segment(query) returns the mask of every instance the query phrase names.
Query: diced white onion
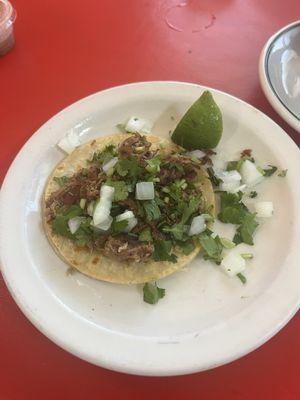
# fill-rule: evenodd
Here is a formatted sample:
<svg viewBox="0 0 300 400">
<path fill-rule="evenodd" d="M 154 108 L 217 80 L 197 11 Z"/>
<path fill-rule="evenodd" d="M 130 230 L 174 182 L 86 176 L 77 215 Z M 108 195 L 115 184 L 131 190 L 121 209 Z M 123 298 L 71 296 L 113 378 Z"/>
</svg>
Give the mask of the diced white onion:
<svg viewBox="0 0 300 400">
<path fill-rule="evenodd" d="M 106 185 L 102 185 L 101 189 L 100 190 L 100 200 L 96 206 L 94 210 L 93 217 L 93 223 L 96 227 L 100 224 L 104 223 L 104 221 L 109 220 L 110 210 L 111 210 L 112 202 L 114 194 L 114 188 L 110 186 Z"/>
<path fill-rule="evenodd" d="M 243 257 L 239 254 L 229 251 L 224 257 L 221 262 L 221 267 L 226 274 L 231 277 L 233 277 L 240 273 L 244 271 L 246 267 L 246 263 Z"/>
<path fill-rule="evenodd" d="M 154 199 L 154 186 L 153 182 L 138 182 L 136 185 L 136 199 L 141 200 L 150 200 Z"/>
<path fill-rule="evenodd" d="M 94 207 L 95 203 L 96 202 L 92 201 L 88 204 L 87 208 L 87 212 L 89 216 L 93 216 L 94 211 Z"/>
<path fill-rule="evenodd" d="M 81 144 L 79 137 L 75 132 L 71 131 L 63 137 L 57 144 L 58 147 L 68 154 L 70 154 L 75 148 Z"/>
<path fill-rule="evenodd" d="M 113 219 L 110 215 L 107 218 L 100 223 L 96 225 L 93 224 L 91 225 L 98 229 L 102 231 L 107 231 L 110 227 L 112 223 Z"/>
<path fill-rule="evenodd" d="M 128 132 L 133 133 L 139 132 L 137 133 L 143 133 L 147 134 L 151 132 L 153 125 L 150 121 L 137 117 L 134 116 L 130 118 L 125 126 L 125 130 Z"/>
<path fill-rule="evenodd" d="M 186 155 L 190 157 L 195 157 L 199 159 L 203 158 L 206 154 L 203 151 L 199 150 L 192 150 L 194 151 L 187 152 Z"/>
<path fill-rule="evenodd" d="M 115 166 L 118 161 L 118 159 L 119 158 L 115 157 L 113 158 L 102 166 L 103 171 L 106 172 Z"/>
<path fill-rule="evenodd" d="M 135 217 L 133 212 L 128 210 L 120 214 L 116 217 L 116 221 L 128 220 L 127 221 L 127 225 L 124 229 L 123 231 L 125 232 L 129 232 L 136 226 L 138 221 L 137 220 Z"/>
<path fill-rule="evenodd" d="M 202 233 L 204 230 L 205 232 L 206 226 L 205 219 L 203 215 L 199 215 L 199 216 L 194 217 L 191 224 L 188 234 L 190 236 L 196 235 Z"/>
<path fill-rule="evenodd" d="M 250 187 L 254 186 L 262 181 L 264 177 L 262 173 L 258 170 L 255 164 L 248 160 L 245 160 L 242 165 L 240 170 L 242 178 L 243 183 Z"/>
<path fill-rule="evenodd" d="M 82 217 L 76 216 L 78 217 L 71 218 L 68 222 L 68 226 L 72 234 L 76 233 L 76 232 L 79 228 L 82 221 Z"/>
<path fill-rule="evenodd" d="M 274 210 L 273 203 L 269 201 L 262 201 L 260 202 L 256 202 L 254 205 L 255 212 L 257 213 L 257 217 L 266 218 L 268 218 L 272 216 L 274 212 Z"/>
<path fill-rule="evenodd" d="M 226 171 L 215 168 L 214 167 L 214 171 L 215 175 L 225 183 L 227 183 L 240 182 L 242 177 L 241 176 L 239 172 L 235 170 L 230 171 Z"/>
<path fill-rule="evenodd" d="M 240 182 L 236 182 L 226 183 L 222 182 L 220 185 L 220 190 L 225 191 L 231 193 L 236 193 L 240 191 L 242 191 L 242 192 L 246 189 L 246 185 L 240 185 Z"/>
</svg>

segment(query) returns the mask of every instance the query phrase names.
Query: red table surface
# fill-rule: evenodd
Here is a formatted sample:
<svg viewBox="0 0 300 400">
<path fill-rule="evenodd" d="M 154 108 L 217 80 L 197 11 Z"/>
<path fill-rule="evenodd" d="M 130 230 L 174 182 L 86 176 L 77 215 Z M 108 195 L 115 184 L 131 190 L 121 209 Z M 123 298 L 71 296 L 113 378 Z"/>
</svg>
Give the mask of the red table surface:
<svg viewBox="0 0 300 400">
<path fill-rule="evenodd" d="M 0 175 L 2 181 L 11 162 L 26 140 L 46 121 L 58 111 L 84 96 L 109 87 L 130 82 L 152 80 L 177 80 L 193 82 L 213 87 L 237 96 L 258 108 L 275 120 L 299 144 L 300 137 L 272 110 L 260 88 L 257 69 L 260 51 L 267 38 L 278 29 L 300 17 L 299 0 L 274 1 L 270 0 L 238 0 L 192 1 L 192 12 L 188 15 L 184 7 L 172 9 L 168 18 L 184 29 L 181 33 L 168 26 L 164 17 L 170 6 L 180 1 L 140 0 L 13 0 L 14 5 L 19 14 L 15 26 L 16 45 L 11 53 L 0 59 L 0 128 L 1 142 Z M 159 398 L 218 399 L 275 399 L 295 400 L 300 398 L 299 375 L 300 345 L 300 321 L 299 314 L 279 333 L 265 345 L 239 360 L 213 370 L 186 376 L 162 378 L 133 376 L 109 371 L 89 364 L 60 349 L 34 328 L 15 305 L 2 280 L 0 280 L 0 400 L 29 399 L 80 399 L 84 398 L 125 399 Z M 209 28 L 209 13 L 213 13 L 216 18 Z M 199 32 L 190 32 L 196 27 Z"/>
</svg>

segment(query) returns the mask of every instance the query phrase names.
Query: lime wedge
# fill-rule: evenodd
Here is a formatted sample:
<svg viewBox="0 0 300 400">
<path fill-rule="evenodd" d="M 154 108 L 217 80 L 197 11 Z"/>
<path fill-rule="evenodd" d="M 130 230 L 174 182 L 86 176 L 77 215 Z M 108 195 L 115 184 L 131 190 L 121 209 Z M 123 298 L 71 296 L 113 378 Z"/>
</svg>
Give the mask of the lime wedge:
<svg viewBox="0 0 300 400">
<path fill-rule="evenodd" d="M 216 147 L 221 138 L 223 127 L 221 111 L 215 102 L 212 95 L 209 91 L 204 91 L 200 98 L 189 108 L 175 129 L 172 135 L 172 141 L 186 149 L 192 150 L 199 149 L 210 149 Z"/>
</svg>

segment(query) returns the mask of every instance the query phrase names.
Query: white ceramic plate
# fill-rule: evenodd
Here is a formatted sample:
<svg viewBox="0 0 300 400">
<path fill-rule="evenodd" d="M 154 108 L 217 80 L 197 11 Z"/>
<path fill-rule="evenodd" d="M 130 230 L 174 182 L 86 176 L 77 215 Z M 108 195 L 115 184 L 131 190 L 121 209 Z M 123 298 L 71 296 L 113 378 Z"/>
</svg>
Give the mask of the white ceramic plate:
<svg viewBox="0 0 300 400">
<path fill-rule="evenodd" d="M 259 74 L 262 88 L 266 96 L 273 107 L 286 122 L 300 133 L 300 21 L 296 21 L 284 27 L 273 35 L 266 43 L 261 53 L 259 64 Z"/>
<path fill-rule="evenodd" d="M 275 215 L 260 227 L 255 238 L 254 257 L 246 273 L 249 282 L 243 286 L 238 279 L 231 279 L 224 275 L 218 267 L 198 258 L 188 268 L 161 281 L 160 285 L 166 289 L 166 297 L 154 306 L 142 302 L 141 287 L 116 285 L 96 281 L 77 273 L 67 277 L 67 267 L 54 253 L 43 232 L 40 215 L 40 199 L 47 177 L 62 156 L 54 144 L 70 130 L 78 131 L 84 140 L 115 132 L 115 126 L 133 114 L 155 121 L 154 134 L 167 136 L 188 106 L 197 98 L 205 88 L 193 84 L 170 82 L 148 82 L 121 86 L 97 93 L 70 106 L 51 119 L 34 134 L 18 154 L 7 175 L 2 188 L 0 218 L 2 271 L 7 284 L 18 305 L 37 328 L 64 349 L 90 362 L 115 370 L 138 374 L 155 375 L 167 375 L 184 374 L 207 369 L 232 361 L 258 347 L 278 331 L 298 309 L 300 291 L 300 275 L 299 216 L 300 192 L 299 181 L 300 159 L 297 147 L 281 128 L 255 108 L 227 94 L 214 90 L 213 94 L 224 115 L 224 134 L 219 150 L 231 157 L 237 157 L 241 149 L 253 148 L 256 159 L 262 163 L 268 162 L 289 170 L 286 178 L 272 177 L 259 187 L 260 199 L 274 201 Z M 232 234 L 232 229 L 226 225 L 226 235 Z M 250 248 L 240 246 L 243 253 Z"/>
</svg>

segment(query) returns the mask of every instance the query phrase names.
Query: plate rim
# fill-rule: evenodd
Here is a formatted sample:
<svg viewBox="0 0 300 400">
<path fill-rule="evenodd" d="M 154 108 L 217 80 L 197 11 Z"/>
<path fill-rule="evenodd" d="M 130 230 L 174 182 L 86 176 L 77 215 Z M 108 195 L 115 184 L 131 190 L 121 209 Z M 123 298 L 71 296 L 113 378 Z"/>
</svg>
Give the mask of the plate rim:
<svg viewBox="0 0 300 400">
<path fill-rule="evenodd" d="M 281 319 L 274 329 L 272 330 L 259 341 L 253 346 L 224 359 L 216 364 L 203 367 L 205 368 L 193 367 L 183 369 L 177 368 L 173 370 L 163 372 L 152 368 L 139 369 L 121 366 L 101 360 L 101 362 L 90 357 L 78 350 L 76 351 L 67 346 L 54 335 L 50 334 L 36 319 L 31 310 L 25 307 L 7 278 L 5 271 L 5 267 L 1 261 L 0 266 L 3 277 L 6 284 L 15 301 L 21 310 L 30 321 L 44 334 L 60 347 L 69 352 L 87 361 L 100 366 L 122 372 L 131 373 L 139 375 L 161 376 L 178 375 L 193 373 L 223 365 L 235 360 L 254 350 L 259 347 L 278 332 L 293 316 L 298 310 L 300 298 L 295 306 L 286 317 Z M 2 218 L 2 205 L 3 193 L 7 184 L 12 174 L 13 169 L 19 156 L 27 147 L 36 135 L 40 134 L 41 130 L 59 116 L 60 116 L 76 105 L 104 92 L 116 90 L 126 87 L 161 84 L 164 85 L 176 85 L 180 84 L 199 88 L 201 90 L 212 90 L 241 103 L 245 106 L 255 110 L 262 116 L 266 118 L 270 123 L 278 126 L 282 134 L 287 142 L 299 151 L 298 147 L 290 137 L 285 133 L 283 129 L 270 118 L 250 104 L 229 94 L 216 89 L 193 83 L 177 81 L 146 81 L 144 82 L 135 82 L 124 85 L 115 86 L 104 90 L 96 92 L 73 103 L 57 113 L 42 125 L 25 143 L 19 151 L 8 170 L 2 185 L 0 196 L 0 229 Z M 2 242 L 0 233 L 0 249 Z"/>
<path fill-rule="evenodd" d="M 263 91 L 268 100 L 277 113 L 294 129 L 298 132 L 300 132 L 300 120 L 284 103 L 280 98 L 276 92 L 270 80 L 267 63 L 272 46 L 276 39 L 280 37 L 284 32 L 288 32 L 290 30 L 294 27 L 300 25 L 300 20 L 297 20 L 291 23 L 290 23 L 274 33 L 266 42 L 262 49 L 260 54 L 258 68 L 260 83 Z"/>
</svg>

